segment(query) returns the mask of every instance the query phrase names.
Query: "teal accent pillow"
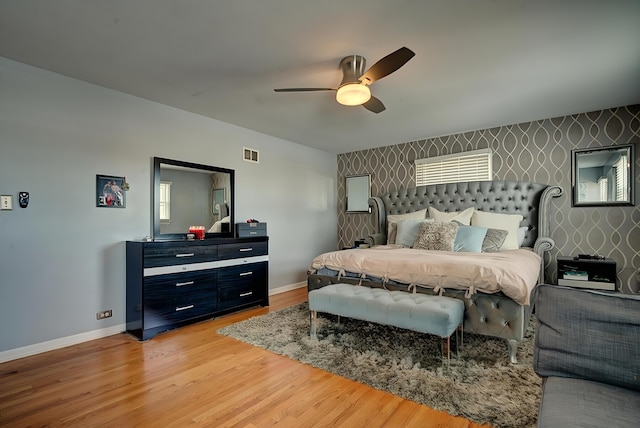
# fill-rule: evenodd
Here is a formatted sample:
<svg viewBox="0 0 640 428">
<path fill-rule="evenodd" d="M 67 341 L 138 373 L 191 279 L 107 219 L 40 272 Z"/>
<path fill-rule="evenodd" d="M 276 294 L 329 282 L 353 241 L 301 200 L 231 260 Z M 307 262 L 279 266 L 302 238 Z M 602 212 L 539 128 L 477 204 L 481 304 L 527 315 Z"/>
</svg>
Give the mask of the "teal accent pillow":
<svg viewBox="0 0 640 428">
<path fill-rule="evenodd" d="M 425 221 L 424 219 L 405 219 L 397 222 L 397 232 L 396 236 L 395 243 L 407 247 L 412 247 L 418 233 L 419 227 L 421 223 Z"/>
<path fill-rule="evenodd" d="M 483 227 L 473 226 L 459 225 L 454 242 L 454 251 L 459 252 L 473 252 L 478 253 L 482 252 L 483 243 L 489 229 Z"/>
</svg>

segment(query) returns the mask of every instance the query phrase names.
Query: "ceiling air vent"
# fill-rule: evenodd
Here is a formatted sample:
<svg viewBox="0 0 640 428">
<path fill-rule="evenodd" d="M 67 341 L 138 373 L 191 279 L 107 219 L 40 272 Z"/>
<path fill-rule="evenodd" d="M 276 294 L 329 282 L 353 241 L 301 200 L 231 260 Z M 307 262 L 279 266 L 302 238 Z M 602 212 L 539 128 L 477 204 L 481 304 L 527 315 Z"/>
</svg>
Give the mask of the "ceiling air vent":
<svg viewBox="0 0 640 428">
<path fill-rule="evenodd" d="M 243 150 L 243 160 L 250 162 L 257 163 L 259 163 L 259 151 L 257 150 L 244 147 Z"/>
</svg>

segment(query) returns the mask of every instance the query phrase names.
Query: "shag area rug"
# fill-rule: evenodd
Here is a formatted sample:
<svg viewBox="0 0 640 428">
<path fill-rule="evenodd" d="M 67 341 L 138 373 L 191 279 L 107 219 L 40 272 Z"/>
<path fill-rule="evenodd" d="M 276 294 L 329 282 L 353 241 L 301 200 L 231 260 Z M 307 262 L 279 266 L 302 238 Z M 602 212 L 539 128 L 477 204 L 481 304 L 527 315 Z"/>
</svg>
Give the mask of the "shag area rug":
<svg viewBox="0 0 640 428">
<path fill-rule="evenodd" d="M 532 368 L 534 321 L 529 325 L 527 339 L 519 345 L 516 365 L 509 364 L 506 340 L 471 334 L 464 334 L 464 345 L 457 356 L 453 354 L 449 368 L 442 364 L 439 337 L 342 317 L 339 325 L 336 316 L 319 313 L 317 341 L 309 337 L 309 312 L 307 302 L 282 310 L 253 318 L 219 329 L 219 333 L 333 373 L 456 416 L 460 416 L 480 424 L 487 423 L 500 427 L 535 427 L 541 391 L 541 381 Z"/>
</svg>

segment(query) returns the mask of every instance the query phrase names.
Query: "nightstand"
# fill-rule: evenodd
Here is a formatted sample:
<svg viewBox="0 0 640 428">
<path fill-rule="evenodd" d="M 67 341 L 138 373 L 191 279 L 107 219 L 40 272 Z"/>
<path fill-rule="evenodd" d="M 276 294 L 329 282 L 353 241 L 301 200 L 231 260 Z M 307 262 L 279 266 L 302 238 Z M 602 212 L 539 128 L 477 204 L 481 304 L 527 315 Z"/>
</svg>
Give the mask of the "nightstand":
<svg viewBox="0 0 640 428">
<path fill-rule="evenodd" d="M 558 276 L 557 284 L 572 287 L 594 289 L 609 291 L 616 291 L 616 262 L 612 259 L 576 259 L 573 257 L 557 256 Z"/>
</svg>

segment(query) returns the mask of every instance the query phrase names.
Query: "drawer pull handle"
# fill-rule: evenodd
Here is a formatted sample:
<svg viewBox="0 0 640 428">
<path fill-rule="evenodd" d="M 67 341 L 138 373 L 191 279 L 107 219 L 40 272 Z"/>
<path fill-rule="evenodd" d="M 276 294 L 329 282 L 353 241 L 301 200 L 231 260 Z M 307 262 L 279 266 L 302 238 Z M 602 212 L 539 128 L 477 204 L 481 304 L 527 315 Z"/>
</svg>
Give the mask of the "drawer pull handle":
<svg viewBox="0 0 640 428">
<path fill-rule="evenodd" d="M 240 273 L 240 276 L 245 276 L 252 275 L 253 272 L 251 271 L 247 272 Z"/>
<path fill-rule="evenodd" d="M 181 254 L 176 254 L 176 257 L 192 257 L 196 254 L 192 253 L 185 253 Z"/>
<path fill-rule="evenodd" d="M 248 252 L 253 250 L 253 248 L 249 247 L 251 248 L 242 248 L 238 250 L 241 252 Z"/>
<path fill-rule="evenodd" d="M 189 285 L 193 285 L 194 283 L 194 281 L 189 281 L 187 282 L 180 282 L 175 284 L 176 287 L 180 287 Z"/>
<path fill-rule="evenodd" d="M 254 292 L 247 292 L 245 293 L 241 293 L 240 296 L 241 297 L 251 296 L 253 293 Z"/>
<path fill-rule="evenodd" d="M 191 309 L 195 306 L 192 304 L 184 306 L 176 307 L 176 312 L 186 310 Z"/>
</svg>

